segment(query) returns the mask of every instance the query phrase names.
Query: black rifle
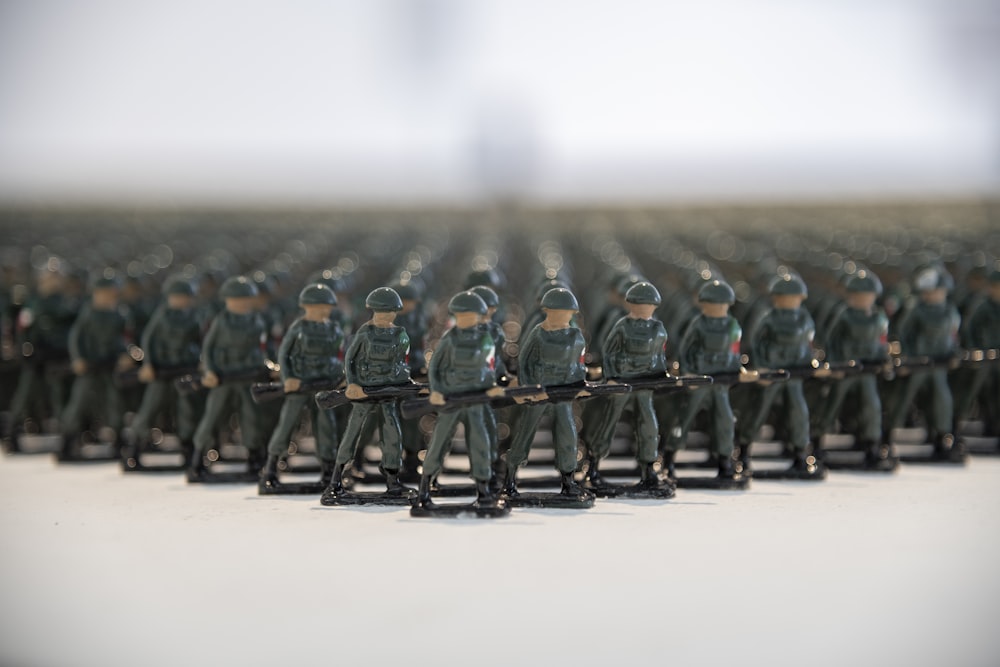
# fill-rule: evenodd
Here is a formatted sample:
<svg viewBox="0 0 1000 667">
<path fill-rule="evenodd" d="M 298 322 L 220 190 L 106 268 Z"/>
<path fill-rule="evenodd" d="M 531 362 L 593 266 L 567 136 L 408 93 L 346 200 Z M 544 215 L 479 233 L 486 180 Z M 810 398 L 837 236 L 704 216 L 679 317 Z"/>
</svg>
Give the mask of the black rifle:
<svg viewBox="0 0 1000 667">
<path fill-rule="evenodd" d="M 155 380 L 172 381 L 190 375 L 194 375 L 199 370 L 195 367 L 186 367 L 155 369 Z M 134 367 L 127 370 L 119 371 L 115 372 L 113 379 L 115 385 L 119 388 L 131 388 L 140 384 L 138 367 Z"/>
<path fill-rule="evenodd" d="M 219 385 L 239 383 L 250 383 L 261 380 L 268 375 L 268 369 L 262 368 L 235 374 L 219 374 Z M 202 383 L 202 376 L 199 374 L 187 374 L 175 380 L 175 386 L 180 394 L 189 394 L 197 392 L 207 388 Z"/>
<path fill-rule="evenodd" d="M 286 395 L 283 382 L 261 382 L 251 385 L 251 394 L 255 403 L 260 404 L 276 401 Z M 299 389 L 294 392 L 286 392 L 290 394 L 305 394 L 333 390 L 340 386 L 341 382 L 335 382 L 325 379 L 301 382 Z"/>
<path fill-rule="evenodd" d="M 420 417 L 427 414 L 452 410 L 482 404 L 490 404 L 495 407 L 504 407 L 515 404 L 519 398 L 537 397 L 544 402 L 546 390 L 539 384 L 504 388 L 504 395 L 494 396 L 487 395 L 486 390 L 480 390 L 451 394 L 446 396 L 446 404 L 439 406 L 431 403 L 429 397 L 422 397 L 405 400 L 401 404 L 401 413 L 403 417 L 408 419 Z"/>
<path fill-rule="evenodd" d="M 704 375 L 686 375 L 676 376 L 666 373 L 635 378 L 626 378 L 616 379 L 616 381 L 629 385 L 632 391 L 652 390 L 656 394 L 672 393 L 677 391 L 712 385 L 713 381 L 712 376 Z"/>
<path fill-rule="evenodd" d="M 775 382 L 788 380 L 791 376 L 787 370 L 778 369 L 780 370 L 772 370 L 758 371 L 759 377 L 752 380 L 743 380 L 748 373 L 741 371 L 717 373 L 712 375 L 714 384 L 732 386 L 742 384 L 751 384 L 763 382 Z"/>
<path fill-rule="evenodd" d="M 427 384 L 411 383 L 406 384 L 392 385 L 365 388 L 365 397 L 361 399 L 349 399 L 346 394 L 346 389 L 335 389 L 320 391 L 315 398 L 317 406 L 323 409 L 331 409 L 352 402 L 380 402 L 389 401 L 413 395 L 428 389 Z"/>
</svg>

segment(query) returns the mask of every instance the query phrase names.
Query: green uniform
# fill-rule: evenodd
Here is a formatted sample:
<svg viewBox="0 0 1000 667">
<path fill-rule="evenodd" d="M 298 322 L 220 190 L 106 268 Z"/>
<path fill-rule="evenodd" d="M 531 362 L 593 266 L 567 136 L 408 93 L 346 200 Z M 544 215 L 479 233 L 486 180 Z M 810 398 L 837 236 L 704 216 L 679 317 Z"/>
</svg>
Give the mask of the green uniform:
<svg viewBox="0 0 1000 667">
<path fill-rule="evenodd" d="M 740 347 L 742 338 L 742 330 L 736 318 L 730 315 L 721 318 L 709 317 L 699 313 L 690 323 L 678 347 L 678 353 L 681 372 L 706 375 L 739 372 L 741 365 Z M 687 434 L 694 419 L 701 409 L 710 410 L 710 448 L 722 458 L 730 457 L 733 451 L 735 421 L 729 398 L 729 387 L 723 384 L 697 388 L 690 392 L 679 425 L 680 433 L 670 439 L 667 448 L 671 452 L 685 447 Z"/>
<path fill-rule="evenodd" d="M 420 306 L 408 313 L 399 313 L 394 323 L 405 328 L 410 341 L 409 363 L 412 376 L 419 376 L 426 372 L 425 366 L 424 341 L 427 331 L 427 318 Z M 408 452 L 414 464 L 418 460 L 416 456 L 424 447 L 424 438 L 419 426 L 419 419 L 403 419 L 401 423 L 402 440 L 404 449 Z"/>
<path fill-rule="evenodd" d="M 582 333 L 576 326 L 553 331 L 545 330 L 540 323 L 528 333 L 520 347 L 519 362 L 519 382 L 524 385 L 541 385 L 545 387 L 552 387 L 582 383 L 586 380 L 585 353 L 585 341 Z M 515 470 L 526 460 L 540 420 L 547 414 L 551 416 L 554 449 L 556 453 L 556 467 L 562 473 L 573 473 L 577 464 L 577 432 L 571 400 L 558 403 L 538 405 L 525 405 L 520 408 L 510 450 L 507 455 L 508 470 Z"/>
<path fill-rule="evenodd" d="M 69 339 L 69 352 L 72 360 L 84 360 L 87 364 L 87 371 L 75 378 L 70 397 L 62 416 L 62 429 L 65 436 L 75 436 L 81 431 L 88 413 L 99 415 L 107 426 L 119 432 L 122 421 L 121 396 L 112 378 L 119 358 L 126 350 L 126 320 L 119 310 L 95 310 L 88 304 L 83 309 L 70 330 Z"/>
<path fill-rule="evenodd" d="M 445 333 L 434 352 L 429 367 L 430 390 L 442 393 L 445 397 L 457 393 L 473 391 L 485 391 L 495 386 L 495 343 L 486 328 L 477 325 L 465 329 L 453 328 Z M 487 412 L 493 410 L 489 405 L 481 404 L 439 412 L 423 466 L 423 478 L 434 479 L 441 470 L 457 425 L 460 421 L 464 426 L 473 479 L 484 482 L 492 477 L 490 442 Z"/>
<path fill-rule="evenodd" d="M 1000 434 L 1000 362 L 987 362 L 975 367 L 971 382 L 964 386 L 956 399 L 956 415 L 960 418 L 966 417 L 973 403 L 979 397 L 983 413 L 984 435 L 993 436 Z M 978 350 L 1000 348 L 1000 302 L 986 298 L 976 309 L 971 316 L 967 327 L 966 348 Z"/>
<path fill-rule="evenodd" d="M 210 389 L 206 400 L 205 413 L 198 425 L 194 437 L 196 451 L 194 460 L 199 461 L 202 454 L 214 443 L 214 430 L 219 420 L 228 415 L 229 407 L 235 407 L 238 413 L 243 444 L 253 456 L 260 457 L 263 453 L 261 444 L 256 432 L 256 410 L 250 391 L 251 379 L 231 381 L 226 378 L 246 377 L 264 369 L 264 351 L 267 335 L 265 322 L 258 313 L 239 315 L 224 309 L 216 316 L 203 341 L 201 358 L 205 370 L 217 374 L 221 381 L 220 385 Z"/>
<path fill-rule="evenodd" d="M 804 307 L 794 309 L 772 309 L 763 316 L 751 334 L 751 361 L 757 369 L 793 369 L 809 366 L 813 358 L 812 342 L 815 335 L 814 321 Z M 803 381 L 800 377 L 762 387 L 753 387 L 753 400 L 746 419 L 742 419 L 739 428 L 740 441 L 745 445 L 751 443 L 766 419 L 776 399 L 783 398 L 790 446 L 799 451 L 803 450 L 809 445 L 809 418 L 808 407 L 803 394 Z"/>
<path fill-rule="evenodd" d="M 16 390 L 10 405 L 11 419 L 18 422 L 29 416 L 33 405 L 41 399 L 47 399 L 50 416 L 59 416 L 63 409 L 65 398 L 62 377 L 47 376 L 46 369 L 67 364 L 69 357 L 68 345 L 69 333 L 76 315 L 72 302 L 62 294 L 33 297 L 17 315 L 17 340 L 22 362 Z"/>
<path fill-rule="evenodd" d="M 283 339 L 278 354 L 282 380 L 297 379 L 304 383 L 322 380 L 337 384 L 344 378 L 344 370 L 342 361 L 344 336 L 340 326 L 331 321 L 319 322 L 298 319 L 290 326 Z M 309 412 L 319 460 L 333 464 L 338 447 L 336 420 L 333 409 L 320 409 L 315 402 L 315 392 L 303 392 L 286 395 L 278 423 L 271 436 L 268 446 L 268 455 L 280 456 L 286 453 L 291 436 L 297 427 L 303 409 Z"/>
<path fill-rule="evenodd" d="M 667 333 L 663 324 L 657 319 L 640 319 L 626 316 L 619 319 L 611 328 L 604 343 L 602 354 L 604 379 L 626 382 L 634 378 L 666 375 L 665 349 L 667 342 Z M 637 447 L 637 459 L 640 464 L 650 464 L 657 459 L 658 424 L 653 405 L 653 390 L 641 390 L 628 393 L 609 396 L 599 404 L 603 408 L 596 416 L 596 429 L 592 440 L 587 443 L 592 454 L 598 458 L 603 458 L 611 448 L 616 426 L 624 410 L 631 406 L 635 421 L 634 435 Z"/>
<path fill-rule="evenodd" d="M 888 319 L 883 311 L 876 309 L 869 313 L 845 306 L 832 316 L 830 326 L 825 336 L 827 360 L 834 363 L 852 361 L 884 361 L 887 357 Z M 817 428 L 817 437 L 829 432 L 841 410 L 845 398 L 852 392 L 858 392 L 858 406 L 859 440 L 869 444 L 878 442 L 882 435 L 882 409 L 877 378 L 874 374 L 865 374 L 840 379 L 836 381 L 820 412 Z"/>
<path fill-rule="evenodd" d="M 183 395 L 175 390 L 172 379 L 161 379 L 159 374 L 173 370 L 196 367 L 200 356 L 201 340 L 201 329 L 194 309 L 181 310 L 169 308 L 164 302 L 154 313 L 144 330 L 140 346 L 144 353 L 144 363 L 151 364 L 157 376 L 146 388 L 141 404 L 131 424 L 132 430 L 141 437 L 146 437 L 153 420 L 172 403 L 176 403 L 176 433 L 182 442 L 191 442 L 203 405 L 196 394 Z"/>
<path fill-rule="evenodd" d="M 932 304 L 919 301 L 910 310 L 902 315 L 897 330 L 902 356 L 907 357 L 918 357 L 925 356 L 935 358 L 949 357 L 955 353 L 960 319 L 957 309 L 948 303 Z M 947 368 L 924 368 L 913 370 L 904 380 L 903 386 L 890 414 L 888 430 L 903 426 L 908 410 L 923 388 L 930 389 L 930 410 L 924 410 L 930 437 L 934 440 L 953 432 L 953 399 L 947 379 Z"/>
<path fill-rule="evenodd" d="M 344 358 L 344 368 L 348 384 L 358 384 L 363 388 L 407 384 L 410 380 L 409 354 L 410 338 L 402 326 L 378 327 L 369 322 L 360 327 L 352 338 Z M 402 437 L 398 401 L 392 400 L 379 402 L 354 401 L 340 448 L 337 454 L 336 463 L 341 466 L 353 460 L 360 444 L 360 438 L 366 421 L 377 414 L 380 418 L 379 425 L 383 470 L 398 471 L 402 464 Z"/>
</svg>

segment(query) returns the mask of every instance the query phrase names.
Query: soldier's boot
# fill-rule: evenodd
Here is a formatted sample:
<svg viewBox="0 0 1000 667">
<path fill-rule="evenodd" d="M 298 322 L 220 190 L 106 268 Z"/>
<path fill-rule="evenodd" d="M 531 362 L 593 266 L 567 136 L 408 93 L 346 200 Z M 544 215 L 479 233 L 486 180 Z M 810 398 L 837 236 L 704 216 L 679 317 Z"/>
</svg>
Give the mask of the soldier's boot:
<svg viewBox="0 0 1000 667">
<path fill-rule="evenodd" d="M 320 460 L 320 484 L 326 487 L 330 485 L 334 473 L 335 463 L 330 461 Z"/>
<path fill-rule="evenodd" d="M 520 494 L 516 484 L 516 469 L 508 469 L 503 484 L 502 493 L 509 498 L 517 498 Z"/>
<path fill-rule="evenodd" d="M 592 488 L 598 488 L 606 486 L 606 483 L 601 475 L 599 471 L 599 458 L 594 455 L 589 455 L 587 460 L 588 464 L 588 468 L 586 476 L 586 483 Z"/>
<path fill-rule="evenodd" d="M 964 461 L 965 455 L 965 446 L 963 442 L 950 433 L 944 433 L 942 434 L 937 434 L 934 439 L 934 448 L 933 457 L 938 460 L 952 462 L 960 462 Z"/>
<path fill-rule="evenodd" d="M 718 478 L 721 480 L 733 480 L 737 478 L 737 475 L 732 457 L 730 456 L 719 456 L 718 465 Z"/>
<path fill-rule="evenodd" d="M 76 435 L 63 435 L 62 442 L 56 457 L 58 461 L 71 461 L 78 458 L 79 448 L 79 437 Z"/>
<path fill-rule="evenodd" d="M 560 473 L 561 481 L 561 495 L 574 498 L 593 497 L 591 493 L 585 489 L 576 481 L 572 472 L 567 473 Z"/>
<path fill-rule="evenodd" d="M 676 451 L 674 450 L 668 449 L 663 451 L 663 469 L 666 470 L 667 474 L 670 479 L 676 479 L 676 469 L 675 465 Z"/>
<path fill-rule="evenodd" d="M 403 456 L 403 466 L 400 472 L 400 479 L 404 481 L 411 482 L 419 481 L 420 475 L 419 469 L 421 464 L 418 453 L 405 450 Z"/>
<path fill-rule="evenodd" d="M 393 496 L 402 496 L 407 494 L 410 490 L 399 481 L 399 470 L 391 470 L 380 468 L 386 479 L 387 494 Z"/>
<path fill-rule="evenodd" d="M 429 476 L 423 475 L 421 478 L 416 501 L 417 506 L 425 508 L 433 508 L 434 504 L 431 497 L 431 480 Z"/>
<path fill-rule="evenodd" d="M 639 469 L 640 471 L 640 480 L 637 486 L 639 489 L 650 490 L 660 488 L 662 484 L 654 468 L 653 463 L 640 463 Z"/>
<path fill-rule="evenodd" d="M 121 451 L 121 465 L 124 470 L 134 470 L 140 467 L 140 454 L 144 444 L 142 437 L 130 430 L 126 435 L 125 439 L 125 443 Z"/>
<path fill-rule="evenodd" d="M 739 452 L 740 472 L 744 477 L 748 477 L 752 475 L 752 464 L 751 443 L 747 442 L 738 445 Z"/>
<path fill-rule="evenodd" d="M 267 487 L 277 487 L 280 483 L 278 477 L 278 468 L 279 456 L 269 454 L 266 462 L 259 475 L 259 485 Z"/>
<path fill-rule="evenodd" d="M 493 507 L 498 505 L 498 498 L 490 488 L 488 480 L 476 480 L 476 493 L 477 497 L 474 504 L 480 507 Z"/>
<path fill-rule="evenodd" d="M 192 459 L 186 470 L 186 477 L 189 482 L 196 482 L 203 481 L 208 473 L 204 461 L 204 457 L 195 451 L 192 455 Z"/>
<path fill-rule="evenodd" d="M 821 476 L 825 475 L 822 465 L 809 451 L 809 447 L 800 448 L 795 450 L 792 463 L 787 472 L 794 473 L 801 477 L 808 477 Z"/>
<path fill-rule="evenodd" d="M 263 458 L 259 452 L 255 451 L 248 451 L 247 466 L 247 474 L 254 477 L 258 477 L 263 467 Z"/>
<path fill-rule="evenodd" d="M 343 473 L 344 465 L 339 463 L 335 463 L 332 470 L 331 479 L 324 494 L 337 495 L 342 495 L 345 491 L 343 483 Z"/>
<path fill-rule="evenodd" d="M 189 439 L 181 442 L 181 451 L 184 468 L 190 467 L 194 454 L 194 443 Z"/>
</svg>

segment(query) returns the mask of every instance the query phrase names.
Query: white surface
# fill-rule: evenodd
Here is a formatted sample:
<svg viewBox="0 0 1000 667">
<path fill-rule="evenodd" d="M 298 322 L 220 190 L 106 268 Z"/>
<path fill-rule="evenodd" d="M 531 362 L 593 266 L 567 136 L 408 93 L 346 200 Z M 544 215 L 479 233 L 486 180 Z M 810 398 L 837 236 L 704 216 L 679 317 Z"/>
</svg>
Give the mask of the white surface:
<svg viewBox="0 0 1000 667">
<path fill-rule="evenodd" d="M 410 519 L 405 509 L 322 508 L 314 498 L 257 497 L 251 487 L 190 487 L 176 476 L 122 476 L 111 464 L 59 468 L 45 457 L 0 460 L 0 665 L 112 666 L 382 664 L 418 665 L 625 664 L 854 665 L 995 665 L 1000 655 L 1000 592 L 998 523 L 1000 459 L 974 459 L 966 469 L 909 466 L 890 478 L 841 473 L 820 484 L 758 482 L 748 494 L 683 491 L 670 503 L 602 501 L 590 512 L 520 511 L 501 521 L 431 521 Z"/>
</svg>

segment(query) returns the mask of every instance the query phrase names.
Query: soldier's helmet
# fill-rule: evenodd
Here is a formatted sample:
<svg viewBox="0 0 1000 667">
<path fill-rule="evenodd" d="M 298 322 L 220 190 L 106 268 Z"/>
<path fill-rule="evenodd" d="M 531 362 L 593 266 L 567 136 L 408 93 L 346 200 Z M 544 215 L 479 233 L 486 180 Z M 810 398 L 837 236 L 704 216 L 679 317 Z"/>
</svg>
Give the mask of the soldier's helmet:
<svg viewBox="0 0 1000 667">
<path fill-rule="evenodd" d="M 310 277 L 309 283 L 321 283 L 329 287 L 335 292 L 346 292 L 348 287 L 346 282 L 337 271 L 330 269 L 326 269 L 313 273 Z"/>
<path fill-rule="evenodd" d="M 563 288 L 554 288 L 546 292 L 541 299 L 541 307 L 556 310 L 566 310 L 579 311 L 579 306 L 578 301 L 574 295 L 569 289 Z"/>
<path fill-rule="evenodd" d="M 484 285 L 478 285 L 471 288 L 471 290 L 479 296 L 486 304 L 488 308 L 494 308 L 499 307 L 499 297 L 493 289 Z"/>
<path fill-rule="evenodd" d="M 402 310 L 403 306 L 402 301 L 399 295 L 394 289 L 387 287 L 380 287 L 369 293 L 364 304 L 367 308 L 376 312 L 397 312 Z"/>
<path fill-rule="evenodd" d="M 420 291 L 417 285 L 410 281 L 397 281 L 390 286 L 399 296 L 403 300 L 418 300 L 421 298 Z"/>
<path fill-rule="evenodd" d="M 846 286 L 847 292 L 852 293 L 866 292 L 881 295 L 883 290 L 882 283 L 875 274 L 867 271 L 862 271 L 852 276 Z"/>
<path fill-rule="evenodd" d="M 920 267 L 914 272 L 913 281 L 913 286 L 916 292 L 922 292 L 942 288 L 950 292 L 954 287 L 954 280 L 950 273 L 942 266 L 938 264 L 928 264 Z"/>
<path fill-rule="evenodd" d="M 181 275 L 177 275 L 168 279 L 163 286 L 163 294 L 170 295 L 195 296 L 195 291 L 194 286 L 190 280 Z"/>
<path fill-rule="evenodd" d="M 499 273 L 495 269 L 488 268 L 483 270 L 474 270 L 467 275 L 465 282 L 466 290 L 476 286 L 487 286 L 494 288 L 501 286 L 502 279 Z"/>
<path fill-rule="evenodd" d="M 553 289 L 558 288 L 568 289 L 569 285 L 564 281 L 558 278 L 546 280 L 537 287 L 535 294 L 536 300 L 540 302 L 547 292 Z"/>
<path fill-rule="evenodd" d="M 631 288 L 636 285 L 647 281 L 641 276 L 635 273 L 618 276 L 616 283 L 616 290 L 620 296 L 624 297 Z"/>
<path fill-rule="evenodd" d="M 257 296 L 258 292 L 257 288 L 253 282 L 245 276 L 236 276 L 227 279 L 222 285 L 219 290 L 219 296 L 224 299 L 231 298 L 247 298 Z"/>
<path fill-rule="evenodd" d="M 808 293 L 805 283 L 798 277 L 790 274 L 786 274 L 777 278 L 770 286 L 770 295 L 793 295 L 806 297 Z"/>
<path fill-rule="evenodd" d="M 453 314 L 471 312 L 483 315 L 487 313 L 487 306 L 484 300 L 475 292 L 470 290 L 459 293 L 452 297 L 448 305 L 449 312 Z"/>
<path fill-rule="evenodd" d="M 732 287 L 727 283 L 720 280 L 714 280 L 705 283 L 699 290 L 698 295 L 698 301 L 705 303 L 723 303 L 731 305 L 735 303 L 735 293 Z"/>
<path fill-rule="evenodd" d="M 629 288 L 625 294 L 625 302 L 640 305 L 660 305 L 662 301 L 661 295 L 654 285 L 648 282 L 639 282 Z"/>
<path fill-rule="evenodd" d="M 299 294 L 299 305 L 324 305 L 337 306 L 337 299 L 335 294 L 331 288 L 321 283 L 315 283 L 305 287 Z"/>
<path fill-rule="evenodd" d="M 92 283 L 92 289 L 120 288 L 122 283 L 119 274 L 112 268 L 108 267 L 95 277 Z"/>
</svg>

